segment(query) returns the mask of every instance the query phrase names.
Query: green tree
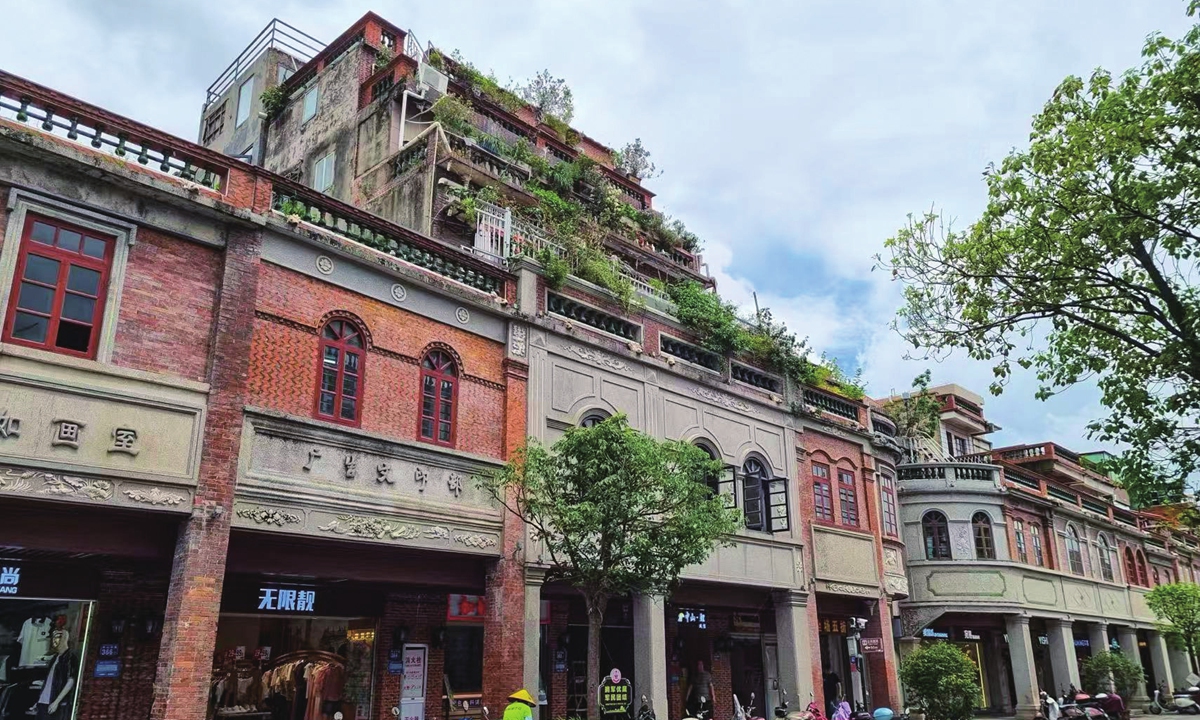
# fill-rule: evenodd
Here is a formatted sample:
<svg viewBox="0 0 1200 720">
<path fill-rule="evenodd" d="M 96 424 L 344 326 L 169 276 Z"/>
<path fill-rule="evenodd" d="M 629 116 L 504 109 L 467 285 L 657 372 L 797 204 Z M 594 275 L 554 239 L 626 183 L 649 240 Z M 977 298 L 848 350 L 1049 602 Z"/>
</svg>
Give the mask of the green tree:
<svg viewBox="0 0 1200 720">
<path fill-rule="evenodd" d="M 900 679 L 907 690 L 909 704 L 924 710 L 930 720 L 966 720 L 971 718 L 981 693 L 978 666 L 957 646 L 944 642 L 937 642 L 919 648 L 902 660 L 900 670 Z"/>
<path fill-rule="evenodd" d="M 1180 582 L 1157 586 L 1146 597 L 1147 604 L 1157 617 L 1160 630 L 1169 638 L 1173 638 L 1182 645 L 1188 654 L 1193 672 L 1200 672 L 1196 653 L 1200 646 L 1200 585 L 1186 582 Z"/>
<path fill-rule="evenodd" d="M 1016 150 L 985 173 L 989 202 L 981 217 L 961 232 L 944 224 L 935 212 L 913 217 L 885 244 L 887 255 L 877 263 L 906 285 L 897 325 L 914 347 L 935 355 L 955 350 L 994 364 L 993 392 L 999 393 L 1016 365 L 1037 371 L 1040 399 L 1095 377 L 1108 411 L 1089 426 L 1094 437 L 1130 446 L 1116 469 L 1126 480 L 1135 503 L 1145 505 L 1181 499 L 1185 478 L 1200 463 L 1200 295 L 1194 282 L 1200 233 L 1200 107 L 1200 25 L 1177 41 L 1153 34 L 1144 45 L 1142 64 L 1117 77 L 1100 68 L 1087 79 L 1067 77 L 1034 119 L 1029 148 Z M 1193 0 L 1187 14 L 1194 15 L 1199 3 Z"/>
<path fill-rule="evenodd" d="M 931 373 L 928 369 L 913 379 L 912 387 L 913 391 L 901 397 L 886 401 L 883 405 L 883 410 L 896 424 L 898 437 L 908 444 L 911 459 L 917 461 L 918 443 L 922 440 L 937 442 L 940 429 L 941 403 L 929 389 Z"/>
<path fill-rule="evenodd" d="M 739 527 L 739 515 L 711 492 L 706 481 L 722 468 L 699 448 L 682 442 L 656 440 L 630 427 L 624 415 L 617 415 L 589 428 L 572 428 L 548 450 L 532 440 L 517 451 L 505 467 L 483 481 L 485 487 L 510 510 L 525 521 L 553 564 L 549 576 L 577 587 L 584 600 L 588 617 L 588 717 L 597 720 L 596 687 L 600 677 L 600 630 L 609 599 L 631 593 L 666 594 L 684 568 L 704 561 L 716 546 Z"/>
<path fill-rule="evenodd" d="M 1093 694 L 1109 692 L 1113 687 L 1122 698 L 1131 698 L 1140 694 L 1145 684 L 1145 674 L 1141 665 L 1128 658 L 1124 653 L 1116 651 L 1103 651 L 1084 660 L 1080 665 L 1081 680 L 1084 690 Z"/>
</svg>

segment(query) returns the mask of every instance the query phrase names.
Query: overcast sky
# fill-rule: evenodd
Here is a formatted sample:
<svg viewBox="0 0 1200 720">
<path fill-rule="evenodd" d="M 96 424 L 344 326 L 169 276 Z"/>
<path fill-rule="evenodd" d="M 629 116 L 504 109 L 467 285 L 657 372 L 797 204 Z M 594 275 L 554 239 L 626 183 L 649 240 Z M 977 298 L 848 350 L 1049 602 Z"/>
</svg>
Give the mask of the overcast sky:
<svg viewBox="0 0 1200 720">
<path fill-rule="evenodd" d="M 205 88 L 273 16 L 327 42 L 370 9 L 443 49 L 460 49 L 477 67 L 492 68 L 501 80 L 526 78 L 544 68 L 566 79 L 576 95 L 576 128 L 615 147 L 640 136 L 665 174 L 649 183 L 659 208 L 683 219 L 706 242 L 705 256 L 724 296 L 752 308 L 751 290 L 815 347 L 841 359 L 844 366 L 861 366 L 875 397 L 906 389 L 917 372 L 931 366 L 935 382 L 957 382 L 985 395 L 991 368 L 957 357 L 938 364 L 904 362 L 901 340 L 889 329 L 900 289 L 872 268 L 872 257 L 909 214 L 937 206 L 965 224 L 984 204 L 983 167 L 1027 142 L 1030 120 L 1063 78 L 1102 66 L 1118 72 L 1137 63 L 1145 35 L 1156 30 L 1178 37 L 1188 26 L 1183 0 L 875 0 L 705 2 L 676 0 L 366 2 L 362 0 L 197 2 L 162 0 L 11 0 L 2 7 L 7 31 L 0 46 L 1 68 L 193 140 Z M 992 439 L 1004 444 L 1052 439 L 1080 451 L 1092 448 L 1083 426 L 1102 412 L 1094 389 L 1078 388 L 1043 404 L 1033 399 L 1034 379 L 1020 375 L 1001 398 L 986 397 L 987 415 L 1005 428 Z"/>
</svg>

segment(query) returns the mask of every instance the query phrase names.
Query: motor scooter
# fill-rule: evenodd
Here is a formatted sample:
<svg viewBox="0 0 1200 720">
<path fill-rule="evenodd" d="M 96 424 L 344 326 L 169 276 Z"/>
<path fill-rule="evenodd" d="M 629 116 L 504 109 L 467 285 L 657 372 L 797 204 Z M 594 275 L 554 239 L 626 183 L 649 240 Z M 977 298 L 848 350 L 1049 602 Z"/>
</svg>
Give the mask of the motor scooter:
<svg viewBox="0 0 1200 720">
<path fill-rule="evenodd" d="M 1164 683 L 1160 683 L 1155 690 L 1150 705 L 1146 708 L 1150 714 L 1157 715 L 1165 713 L 1163 712 L 1176 713 L 1182 711 L 1176 703 L 1172 694 L 1168 692 Z"/>
<path fill-rule="evenodd" d="M 1181 713 L 1200 714 L 1200 688 L 1194 685 L 1189 687 L 1184 691 L 1178 691 L 1173 694 L 1173 700 L 1177 708 L 1177 711 Z"/>
<path fill-rule="evenodd" d="M 680 720 L 711 720 L 712 716 L 712 710 L 707 696 L 700 696 L 698 699 L 698 709 L 696 713 L 684 717 Z"/>
<path fill-rule="evenodd" d="M 766 720 L 754 714 L 754 709 L 755 693 L 751 692 L 748 705 L 742 706 L 735 693 L 733 696 L 734 712 L 734 717 L 738 720 Z"/>
<path fill-rule="evenodd" d="M 1063 717 L 1072 720 L 1111 720 L 1101 706 L 1099 700 L 1086 693 L 1080 692 L 1074 692 L 1065 697 L 1061 708 Z"/>
</svg>

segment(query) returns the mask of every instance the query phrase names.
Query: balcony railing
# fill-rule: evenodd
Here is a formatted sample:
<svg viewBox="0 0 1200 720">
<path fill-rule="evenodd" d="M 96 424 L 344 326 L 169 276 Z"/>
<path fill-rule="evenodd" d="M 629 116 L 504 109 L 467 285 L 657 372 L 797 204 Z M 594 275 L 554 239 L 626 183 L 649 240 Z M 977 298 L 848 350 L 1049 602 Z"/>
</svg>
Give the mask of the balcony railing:
<svg viewBox="0 0 1200 720">
<path fill-rule="evenodd" d="M 476 199 L 476 222 L 475 249 L 478 254 L 501 261 L 524 256 L 533 256 L 545 249 L 560 257 L 565 257 L 566 251 L 562 243 L 548 231 L 536 224 L 516 217 L 511 210 Z M 620 270 L 623 277 L 630 281 L 637 293 L 669 303 L 669 295 L 651 284 L 650 279 L 624 266 Z"/>
<path fill-rule="evenodd" d="M 132 161 L 142 168 L 167 175 L 220 192 L 225 187 L 230 165 L 228 158 L 175 137 L 7 73 L 0 71 L 0 117 L 28 125 L 54 136 L 107 154 L 123 161 Z"/>
<path fill-rule="evenodd" d="M 290 25 L 277 19 L 273 19 L 221 74 L 208 88 L 204 108 L 205 109 L 224 94 L 241 75 L 244 71 L 250 68 L 261 55 L 271 49 L 279 50 L 294 58 L 301 64 L 307 63 L 325 48 L 325 44 Z"/>
<path fill-rule="evenodd" d="M 987 481 L 999 486 L 999 468 L 995 466 L 966 463 L 926 463 L 920 464 L 901 465 L 896 471 L 900 481 L 913 480 L 977 481 Z"/>
<path fill-rule="evenodd" d="M 816 407 L 822 411 L 854 421 L 859 420 L 858 406 L 853 403 L 810 389 L 805 389 L 804 394 L 805 402 Z"/>
</svg>

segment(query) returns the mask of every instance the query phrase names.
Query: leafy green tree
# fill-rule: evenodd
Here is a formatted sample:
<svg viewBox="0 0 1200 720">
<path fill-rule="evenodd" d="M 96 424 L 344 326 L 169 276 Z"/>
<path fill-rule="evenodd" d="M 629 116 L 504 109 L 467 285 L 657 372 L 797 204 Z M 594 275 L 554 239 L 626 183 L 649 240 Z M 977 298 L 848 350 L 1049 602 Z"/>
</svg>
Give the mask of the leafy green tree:
<svg viewBox="0 0 1200 720">
<path fill-rule="evenodd" d="M 483 481 L 485 487 L 512 512 L 523 518 L 553 564 L 548 576 L 577 587 L 585 602 L 588 618 L 588 717 L 597 720 L 596 687 L 600 677 L 600 630 L 609 599 L 631 593 L 666 594 L 684 568 L 704 561 L 716 546 L 739 527 L 739 512 L 727 509 L 723 500 L 712 493 L 706 481 L 722 468 L 699 448 L 679 441 L 658 441 L 630 427 L 624 415 L 617 415 L 589 428 L 572 428 L 548 450 L 532 440 L 517 451 L 505 467 Z"/>
<path fill-rule="evenodd" d="M 1124 653 L 1116 651 L 1102 651 L 1082 661 L 1079 669 L 1084 690 L 1093 694 L 1108 692 L 1113 689 L 1124 698 L 1131 698 L 1139 695 L 1146 682 L 1143 667 L 1129 658 Z"/>
<path fill-rule="evenodd" d="M 920 440 L 938 441 L 942 404 L 929 389 L 931 373 L 928 369 L 913 379 L 912 387 L 914 391 L 901 397 L 886 401 L 883 405 L 883 409 L 896 424 L 898 437 L 908 443 L 910 452 L 914 461 L 918 459 L 916 455 L 917 445 Z"/>
<path fill-rule="evenodd" d="M 885 245 L 888 257 L 877 262 L 906 286 L 897 325 L 915 348 L 937 356 L 956 349 L 994 364 L 993 392 L 999 393 L 1016 365 L 1037 371 L 1040 399 L 1095 377 L 1108 412 L 1089 426 L 1094 437 L 1130 446 L 1115 470 L 1125 478 L 1134 501 L 1142 506 L 1181 499 L 1185 478 L 1200 464 L 1200 295 L 1195 284 L 1200 233 L 1200 98 L 1200 25 L 1177 41 L 1153 34 L 1145 44 L 1142 64 L 1117 77 L 1100 68 L 1087 79 L 1067 77 L 1034 119 L 1029 148 L 1016 150 L 985 173 L 989 202 L 981 217 L 962 231 L 946 226 L 935 212 L 912 217 Z M 1199 2 L 1192 1 L 1187 12 L 1194 16 Z"/>
<path fill-rule="evenodd" d="M 929 720 L 969 720 L 980 698 L 979 671 L 974 661 L 956 646 L 945 642 L 937 642 L 919 648 L 903 659 L 900 668 L 900 679 L 907 690 L 909 704 L 924 710 Z"/>
<path fill-rule="evenodd" d="M 1181 644 L 1188 654 L 1193 672 L 1200 672 L 1196 654 L 1200 646 L 1200 585 L 1186 582 L 1180 582 L 1157 586 L 1146 597 L 1147 605 L 1158 619 L 1159 628 L 1168 638 L 1172 638 Z"/>
</svg>

